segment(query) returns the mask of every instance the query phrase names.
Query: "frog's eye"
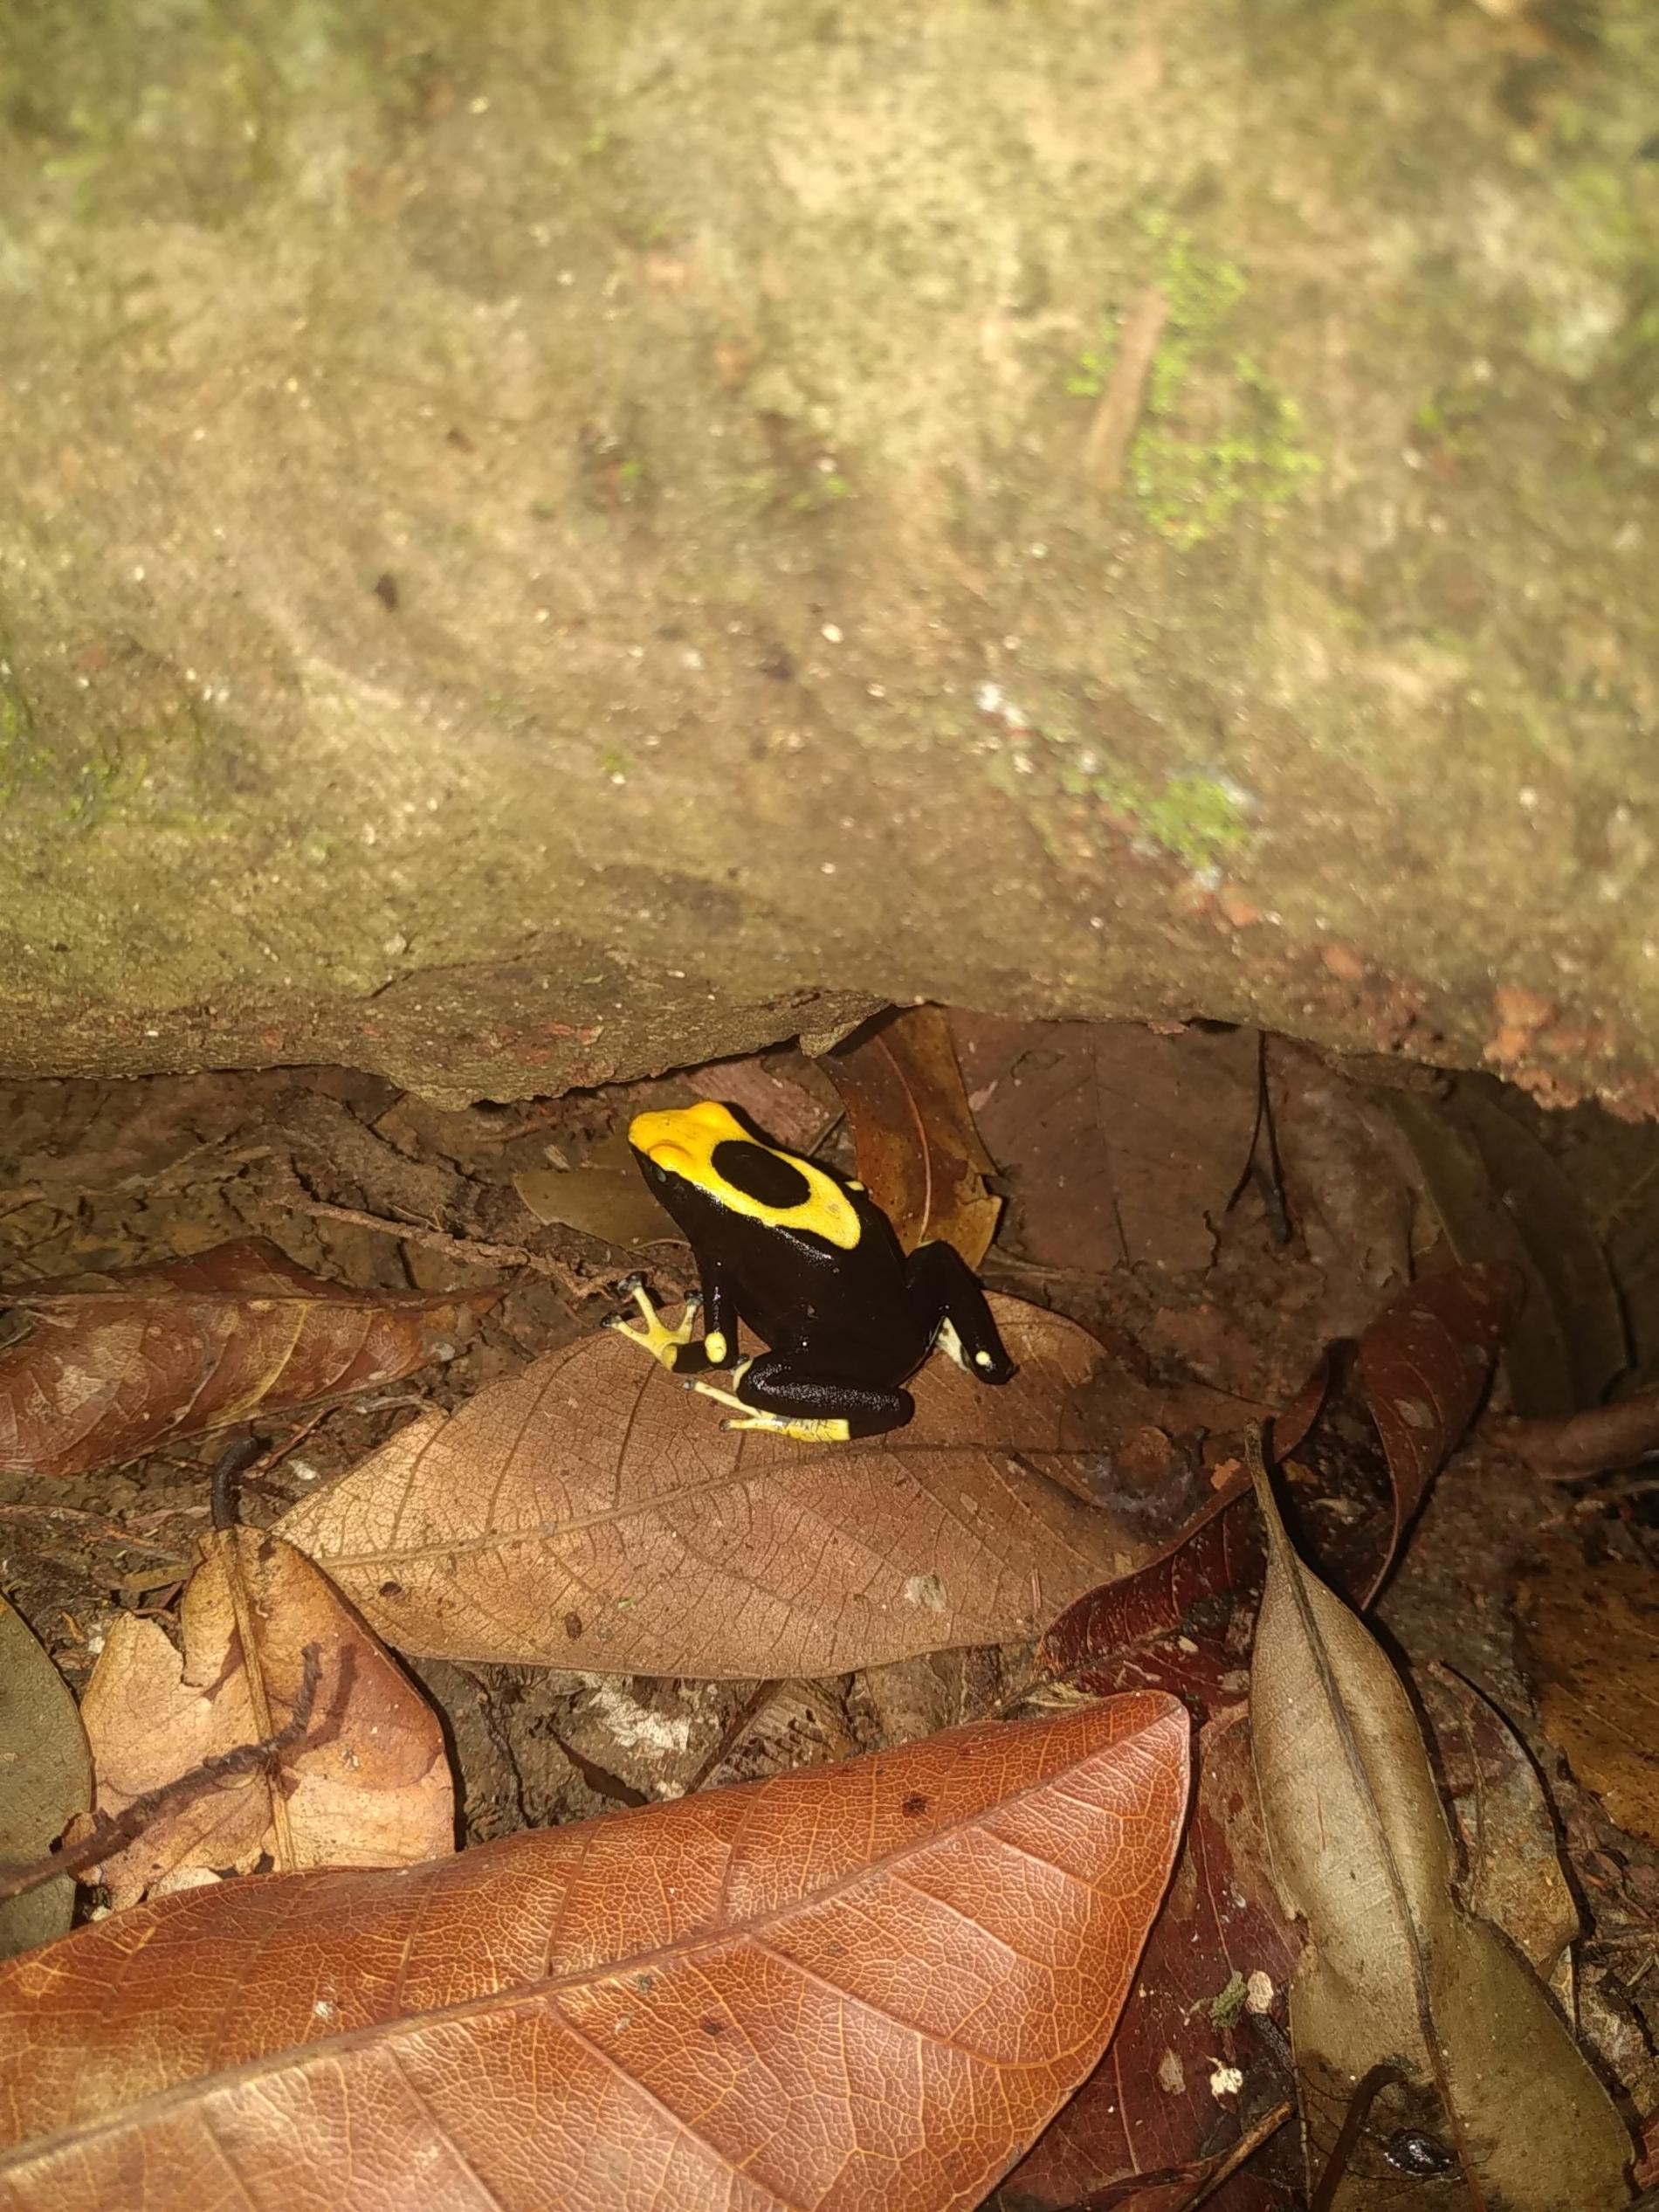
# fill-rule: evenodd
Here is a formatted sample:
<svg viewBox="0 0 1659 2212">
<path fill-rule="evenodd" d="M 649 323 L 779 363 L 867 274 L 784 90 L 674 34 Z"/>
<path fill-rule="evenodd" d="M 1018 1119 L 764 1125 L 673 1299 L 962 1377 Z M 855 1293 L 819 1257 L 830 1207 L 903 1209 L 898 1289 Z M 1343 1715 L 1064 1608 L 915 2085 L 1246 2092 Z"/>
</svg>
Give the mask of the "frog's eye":
<svg viewBox="0 0 1659 2212">
<path fill-rule="evenodd" d="M 716 1144 L 712 1154 L 712 1165 L 718 1178 L 769 1209 L 787 1211 L 806 1204 L 813 1191 L 806 1176 L 788 1160 L 754 1141 L 729 1140 Z"/>
</svg>

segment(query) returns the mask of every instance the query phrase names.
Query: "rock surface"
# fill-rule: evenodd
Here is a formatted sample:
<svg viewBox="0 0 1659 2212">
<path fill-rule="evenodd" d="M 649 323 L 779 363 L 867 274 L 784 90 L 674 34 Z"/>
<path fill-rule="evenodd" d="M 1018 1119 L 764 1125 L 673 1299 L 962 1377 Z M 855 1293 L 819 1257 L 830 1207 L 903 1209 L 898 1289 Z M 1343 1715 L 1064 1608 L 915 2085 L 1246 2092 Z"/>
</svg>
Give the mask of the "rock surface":
<svg viewBox="0 0 1659 2212">
<path fill-rule="evenodd" d="M 1249 1018 L 1353 1049 L 1498 1066 L 1541 1092 L 1659 1111 L 1659 15 L 1646 0 L 1558 5 L 1094 0 L 553 4 L 179 0 L 169 8 L 16 10 L 0 44 L 0 1066 L 73 1073 L 337 1058 L 451 1099 L 544 1092 L 843 1028 L 875 1003 L 924 996 L 1015 1012 Z"/>
</svg>

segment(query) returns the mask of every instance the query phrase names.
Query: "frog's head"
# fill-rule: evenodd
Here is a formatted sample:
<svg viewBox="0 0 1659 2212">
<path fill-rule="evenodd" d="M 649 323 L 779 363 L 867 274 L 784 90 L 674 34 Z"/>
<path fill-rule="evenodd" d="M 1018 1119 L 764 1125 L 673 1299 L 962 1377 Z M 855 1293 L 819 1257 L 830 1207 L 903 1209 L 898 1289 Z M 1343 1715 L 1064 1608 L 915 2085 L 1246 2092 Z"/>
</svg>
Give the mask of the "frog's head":
<svg viewBox="0 0 1659 2212">
<path fill-rule="evenodd" d="M 859 1243 L 859 1216 L 845 1189 L 823 1168 L 761 1141 L 726 1105 L 706 1099 L 690 1107 L 637 1114 L 627 1132 L 648 1185 L 684 1227 L 695 1235 L 692 1216 L 707 1204 L 774 1228 L 810 1232 L 846 1251 Z"/>
</svg>

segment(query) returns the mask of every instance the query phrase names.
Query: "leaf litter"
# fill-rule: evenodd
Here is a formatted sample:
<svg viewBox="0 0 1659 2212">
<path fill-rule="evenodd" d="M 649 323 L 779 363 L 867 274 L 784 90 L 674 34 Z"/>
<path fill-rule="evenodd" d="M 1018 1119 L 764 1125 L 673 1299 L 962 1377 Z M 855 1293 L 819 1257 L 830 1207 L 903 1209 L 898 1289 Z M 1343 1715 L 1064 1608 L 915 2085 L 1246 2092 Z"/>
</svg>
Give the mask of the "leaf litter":
<svg viewBox="0 0 1659 2212">
<path fill-rule="evenodd" d="M 539 1355 L 581 1342 L 630 1258 L 625 1246 L 538 1221 L 514 1182 L 616 1140 L 639 1106 L 730 1096 L 781 1140 L 859 1171 L 823 1066 L 779 1052 L 610 1092 L 455 1114 L 335 1070 L 119 1085 L 17 1085 L 0 1182 L 0 1242 L 12 1281 L 165 1264 L 247 1236 L 273 1237 L 293 1264 L 362 1290 L 458 1296 L 508 1271 L 504 1293 L 450 1358 L 295 1423 L 250 1504 L 265 1521 L 363 1470 L 409 1414 L 451 1419 Z M 1393 1067 L 1368 1084 L 1287 1041 L 1196 1028 L 1150 1039 L 1188 1058 L 1178 1078 L 1213 1165 L 1168 1150 L 1164 1188 L 1136 1194 L 1201 1261 L 1085 1251 L 1036 1261 L 1019 1245 L 1021 1206 L 1058 1171 L 1098 1175 L 1099 1161 L 987 1146 L 997 1172 L 974 1169 L 1012 1204 L 983 1264 L 992 1282 L 1080 1320 L 1107 1353 L 1077 1402 L 1107 1439 L 1050 1463 L 1043 1485 L 1118 1516 L 1128 1559 L 1180 1561 L 1182 1533 L 1229 1496 L 1244 1421 L 1291 1403 L 1315 1353 L 1331 1336 L 1360 1335 L 1408 1281 L 1449 1258 L 1411 1151 L 1389 1134 L 1388 1085 L 1423 1079 Z M 1031 1678 L 1023 1643 L 933 1649 L 838 1678 L 693 1680 L 616 1674 L 610 1666 L 414 1661 L 444 1702 L 459 1754 L 470 1838 L 747 1776 L 888 1747 L 1008 1704 Z M 171 1620 L 165 1554 L 187 1559 L 205 1479 L 182 1443 L 127 1471 L 9 1478 L 0 1534 L 23 1569 L 22 1596 L 61 1670 L 81 1681 L 117 1618 Z M 1428 1496 L 1381 1605 L 1415 1658 L 1450 1660 L 1536 1728 L 1509 1646 L 1511 1578 L 1537 1519 L 1562 1508 L 1518 1462 L 1477 1443 Z M 1284 2014 L 1279 1978 L 1258 2021 L 1228 1963 L 1227 1937 L 1191 1926 L 1182 1967 L 1210 1962 L 1218 1991 L 1193 2015 L 1212 2064 L 1167 2035 L 1156 2052 L 1174 2051 L 1189 2098 L 1157 2086 L 1159 2109 L 1187 2115 L 1158 2154 L 1101 2187 L 1135 2212 L 1172 2212 L 1208 2185 L 1219 2212 L 1291 2203 L 1282 2174 L 1291 2127 L 1257 2150 L 1249 2133 L 1272 2121 L 1271 2022 Z M 1559 1870 L 1532 1766 L 1490 1707 L 1440 1730 L 1436 1756 L 1468 1864 L 1500 1875 L 1485 1904 L 1533 1958 L 1559 1934 Z M 1621 1981 L 1640 1980 L 1642 1844 L 1613 1832 L 1543 1744 L 1544 1767 L 1606 1940 L 1593 1929 L 1575 1989 L 1587 2025 L 1633 2085 L 1645 2080 Z M 1357 1367 L 1336 1361 L 1325 1442 L 1295 1445 L 1303 1535 L 1323 1526 L 1358 1570 L 1385 1550 L 1401 1499 L 1359 1395 Z M 1243 1720 L 1225 1710 L 1249 1660 L 1247 1611 L 1198 1740 L 1201 1794 L 1182 1862 L 1205 1827 L 1204 1774 L 1236 1774 Z M 1112 2173 L 1112 2130 L 1091 2087 L 1064 2119 L 1072 2175 Z M 1275 1906 L 1236 1793 L 1212 1870 Z M 1632 1254 L 1642 1248 L 1623 1158 L 1596 1202 Z M 1256 1072 L 1264 1063 L 1280 1187 L 1264 1189 Z M 1152 2003 L 1157 1931 L 1119 2033 Z M 981 1140 L 994 1117 L 953 1017 Z M 690 1275 L 671 1245 L 650 1253 L 670 1296 Z M 1474 1842 L 1509 1796 L 1517 1802 L 1499 1845 Z M 125 1575 L 116 1539 L 152 1546 Z M 1355 2153 L 1373 2156 L 1379 2136 L 1373 2114 Z"/>
<path fill-rule="evenodd" d="M 972 2204 L 1039 2132 L 1109 2037 L 1168 1877 L 1188 1797 L 1187 1724 L 1173 1701 L 1143 1695 L 1061 1719 L 970 1730 L 888 1754 L 498 1843 L 402 1876 L 313 1872 L 169 1899 L 79 1933 L 0 1978 L 6 2048 L 0 2205 L 104 2212 L 141 2161 L 151 2212 L 209 2202 L 230 2168 L 239 2197 L 320 2193 L 330 2173 L 371 2171 L 378 2202 L 426 2206 L 610 2208 L 653 2193 L 677 2205 L 864 2206 L 874 2183 L 888 2212 Z M 263 1966 L 256 1989 L 236 1969 L 250 1954 Z M 81 1994 L 73 2008 L 51 2001 L 65 1982 Z"/>
</svg>

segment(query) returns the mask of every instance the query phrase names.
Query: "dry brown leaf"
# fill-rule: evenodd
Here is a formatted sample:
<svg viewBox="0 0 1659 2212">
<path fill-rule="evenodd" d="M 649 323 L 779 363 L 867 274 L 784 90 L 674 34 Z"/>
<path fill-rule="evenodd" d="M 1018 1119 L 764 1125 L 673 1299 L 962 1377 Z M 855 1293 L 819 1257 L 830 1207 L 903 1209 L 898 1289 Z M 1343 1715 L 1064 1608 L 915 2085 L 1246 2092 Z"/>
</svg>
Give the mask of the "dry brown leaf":
<svg viewBox="0 0 1659 2212">
<path fill-rule="evenodd" d="M 1570 1536 L 1545 1540 L 1539 1569 L 1526 1578 L 1518 1595 L 1518 1612 L 1531 1655 L 1545 1732 L 1565 1754 L 1578 1781 L 1597 1795 L 1615 1823 L 1651 1843 L 1659 1843 L 1659 1602 L 1651 1568 L 1634 1560 L 1609 1559 L 1590 1563 Z"/>
<path fill-rule="evenodd" d="M 168 1265 L 68 1278 L 0 1292 L 0 1300 L 31 1315 L 31 1333 L 0 1355 L 0 1471 L 65 1476 L 120 1463 L 170 1442 L 396 1381 L 438 1354 L 466 1316 L 485 1311 L 500 1293 L 494 1290 L 440 1297 L 355 1290 L 313 1277 L 265 1239 L 232 1242 Z"/>
<path fill-rule="evenodd" d="M 450 1852 L 455 1841 L 453 1789 L 438 1716 L 309 1560 L 281 1539 L 248 1527 L 207 1533 L 182 1603 L 182 1657 L 156 1621 L 118 1615 L 81 1703 L 97 1775 L 96 1811 L 109 1816 L 220 1754 L 283 1731 L 296 1708 L 307 1644 L 317 1646 L 321 1671 L 305 1733 L 265 1769 L 162 1812 L 131 1843 L 82 1878 L 107 1882 L 117 1908 L 200 1878 L 203 1871 L 246 1872 L 265 1861 L 279 1871 L 310 1866 L 396 1866 Z"/>
<path fill-rule="evenodd" d="M 996 1171 L 974 1125 L 957 1064 L 948 1017 L 940 1007 L 920 1005 L 884 1021 L 822 1061 L 844 1101 L 855 1142 L 859 1175 L 891 1223 L 906 1252 L 932 1239 L 950 1243 L 971 1267 L 978 1267 L 995 1235 L 1002 1202 L 986 1189 L 985 1177 Z"/>
<path fill-rule="evenodd" d="M 528 1209 L 543 1223 L 557 1223 L 622 1248 L 658 1242 L 685 1242 L 684 1233 L 656 1199 L 641 1175 L 625 1135 L 618 1130 L 589 1150 L 580 1163 L 567 1168 L 548 1168 L 527 1170 L 513 1176 L 514 1188 Z"/>
<path fill-rule="evenodd" d="M 737 1106 L 773 1141 L 796 1154 L 809 1155 L 840 1116 L 841 1109 L 836 1092 L 823 1073 L 827 1063 L 795 1051 L 776 1056 L 771 1066 L 760 1055 L 711 1063 L 684 1072 L 682 1079 L 698 1096 Z"/>
<path fill-rule="evenodd" d="M 820 1676 L 958 1644 L 997 1643 L 1031 1634 L 1085 1588 L 1139 1564 L 1160 1542 L 1140 1499 L 1122 1519 L 1064 1490 L 1091 1437 L 1073 1412 L 1091 1390 L 1109 1402 L 1114 1368 L 1102 1345 L 1075 1324 L 1015 1300 L 994 1299 L 992 1308 L 1020 1373 L 1006 1388 L 988 1391 L 941 1357 L 915 1378 L 916 1418 L 891 1435 L 830 1447 L 721 1429 L 714 1409 L 615 1333 L 600 1333 L 538 1360 L 520 1376 L 490 1387 L 455 1416 L 420 1417 L 331 1490 L 302 1501 L 280 1523 L 397 1649 L 425 1656 L 712 1677 Z"/>
<path fill-rule="evenodd" d="M 45 1857 L 75 1816 L 85 1811 L 92 1797 L 92 1761 L 80 1718 L 68 1687 L 21 1616 L 0 1596 L 0 1864 L 25 1865 Z M 0 1900 L 0 1957 L 9 1956 L 61 1935 L 70 1926 L 75 1898 L 72 1880 L 63 1876 L 17 1897 Z"/>
<path fill-rule="evenodd" d="M 967 2212 L 1097 2059 L 1113 2026 L 1172 1864 L 1187 1797 L 1187 1723 L 1174 1702 L 1149 1694 L 1118 1699 L 1060 1720 L 975 1727 L 871 1758 L 509 1839 L 394 1876 L 327 1873 L 242 1882 L 136 1908 L 0 1973 L 0 2136 L 20 2146 L 0 2161 L 0 2205 L 8 2212 L 197 2212 L 217 2205 L 361 2212 L 610 2212 L 656 2204 L 665 2212 Z"/>
<path fill-rule="evenodd" d="M 1268 1528 L 1269 1563 L 1251 1675 L 1252 1737 L 1262 1809 L 1282 1905 L 1305 1922 L 1309 1936 L 1291 1988 L 1291 2006 L 1311 2187 L 1325 2169 L 1353 2091 L 1375 2066 L 1389 2065 L 1404 2078 L 1381 2090 L 1370 2111 L 1376 2135 L 1408 2126 L 1445 2145 L 1449 2170 L 1414 2187 L 1413 2203 L 1427 2209 L 1502 2204 L 1511 2212 L 1608 2212 L 1629 2202 L 1625 2176 L 1632 2148 L 1613 2105 L 1537 1978 L 1493 1927 L 1457 1903 L 1453 1843 L 1411 1704 L 1392 1664 L 1354 1615 L 1302 1564 L 1287 1540 L 1258 1457 L 1256 1488 Z M 1400 2174 L 1355 2161 L 1335 2193 L 1333 2212 L 1379 2212 L 1399 2206 Z"/>
<path fill-rule="evenodd" d="M 981 1134 L 1002 1169 L 1013 1175 L 1012 1239 L 1031 1261 L 1078 1273 L 1147 1263 L 1170 1272 L 1206 1267 L 1215 1255 L 1215 1230 L 1249 1158 L 1257 1110 L 1259 1038 L 1252 1030 L 1157 1035 L 1139 1023 L 1018 1023 L 958 1014 L 952 1027 Z"/>
</svg>

